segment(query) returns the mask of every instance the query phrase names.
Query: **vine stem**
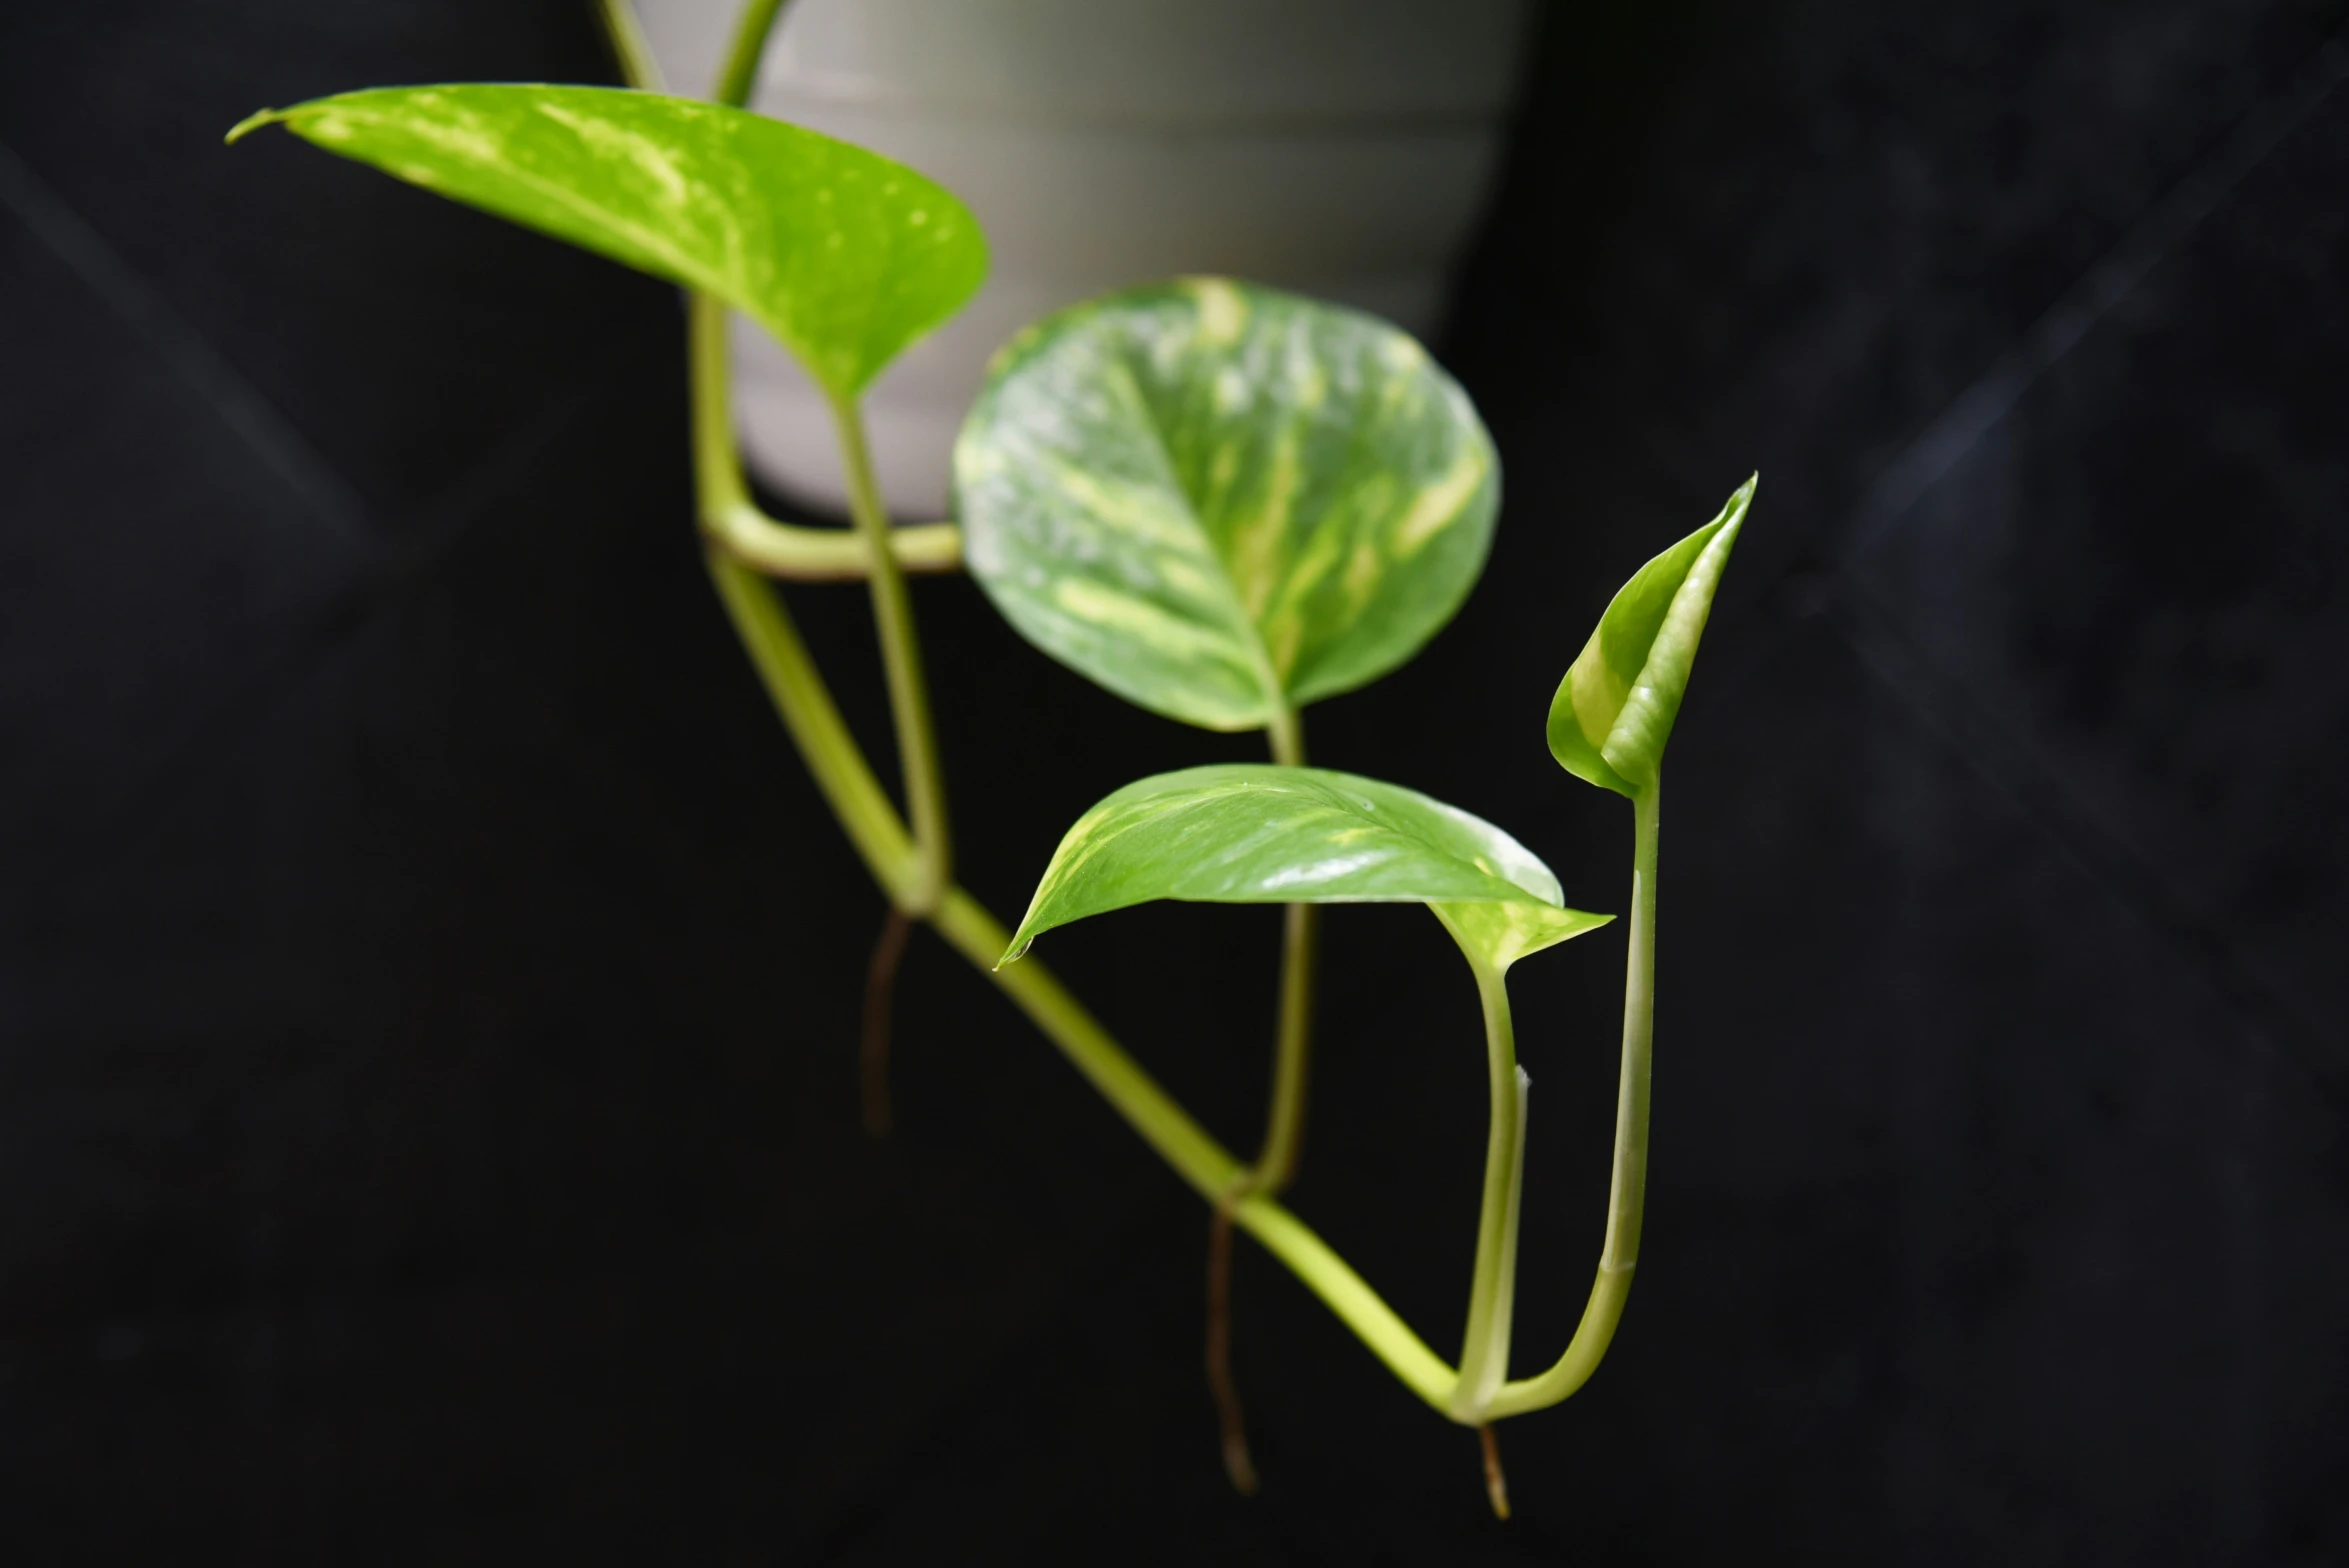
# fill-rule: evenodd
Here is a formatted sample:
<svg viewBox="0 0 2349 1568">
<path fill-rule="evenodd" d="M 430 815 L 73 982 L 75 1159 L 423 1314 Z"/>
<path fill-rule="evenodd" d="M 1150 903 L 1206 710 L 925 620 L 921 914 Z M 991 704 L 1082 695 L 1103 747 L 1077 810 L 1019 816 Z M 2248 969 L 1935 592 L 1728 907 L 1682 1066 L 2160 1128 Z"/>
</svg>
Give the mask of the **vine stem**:
<svg viewBox="0 0 2349 1568">
<path fill-rule="evenodd" d="M 659 93 L 668 91 L 659 65 L 636 13 L 628 0 L 602 0 L 598 7 L 599 18 L 623 80 L 630 86 L 643 91 Z"/>
<path fill-rule="evenodd" d="M 1277 1008 L 1274 1070 L 1265 1133 L 1256 1162 L 1214 1206 L 1209 1228 L 1205 1366 L 1211 1394 L 1218 1409 L 1224 1464 L 1235 1491 L 1253 1496 L 1258 1480 L 1247 1442 L 1244 1411 L 1230 1360 L 1231 1337 L 1232 1206 L 1246 1191 L 1277 1195 L 1293 1180 L 1300 1157 L 1308 1094 L 1313 999 L 1318 943 L 1318 906 L 1301 903 L 1284 906 L 1283 957 Z M 1287 767 L 1306 764 L 1301 715 L 1284 701 L 1266 728 L 1274 761 Z"/>
<path fill-rule="evenodd" d="M 722 302 L 689 292 L 689 329 L 700 520 L 706 540 L 741 562 L 767 575 L 791 580 L 844 581 L 866 578 L 873 558 L 871 542 L 862 530 L 809 527 L 781 522 L 757 507 L 743 478 L 735 449 L 728 387 L 727 314 Z M 752 0 L 740 19 L 714 95 L 718 102 L 739 106 L 747 101 L 766 42 L 785 0 Z M 624 81 L 641 91 L 664 91 L 657 63 L 630 0 L 599 0 L 599 14 Z M 962 534 L 951 522 L 893 528 L 888 535 L 888 551 L 903 571 L 913 573 L 953 572 L 962 566 Z"/>
<path fill-rule="evenodd" d="M 1494 1397 L 1505 1381 L 1511 1336 L 1529 1079 L 1517 1062 L 1504 967 L 1482 958 L 1462 944 L 1474 970 L 1487 1031 L 1490 1110 L 1487 1155 L 1470 1300 L 1458 1378 L 1449 1413 L 1462 1423 L 1485 1426 Z"/>
<path fill-rule="evenodd" d="M 704 558 L 722 604 L 808 770 L 874 878 L 893 897 L 918 874 L 914 842 L 853 739 L 788 614 L 766 580 L 722 552 L 711 549 Z M 1157 1154 L 1210 1204 L 1224 1199 L 1245 1169 L 1143 1070 L 1040 961 L 1032 956 L 998 969 L 1011 933 L 963 889 L 949 884 L 928 920 L 934 930 L 1014 1002 Z M 1232 1218 L 1310 1289 L 1404 1385 L 1439 1412 L 1445 1411 L 1457 1375 L 1325 1241 L 1271 1197 L 1251 1192 L 1232 1205 Z"/>
<path fill-rule="evenodd" d="M 692 345 L 692 395 L 696 408 L 712 408 L 718 418 L 694 420 L 694 437 L 705 482 L 698 505 L 704 538 L 733 558 L 769 576 L 801 581 L 854 581 L 867 577 L 872 557 L 869 543 L 859 530 L 800 526 L 778 522 L 756 505 L 741 474 L 731 421 L 726 307 L 715 299 L 695 292 L 688 299 L 688 333 Z M 939 573 L 959 570 L 963 560 L 960 528 L 946 522 L 892 528 L 889 538 L 890 553 L 904 573 Z"/>
<path fill-rule="evenodd" d="M 916 870 L 910 887 L 890 888 L 894 906 L 905 915 L 931 914 L 950 877 L 951 853 L 945 795 L 910 596 L 895 548 L 892 528 L 875 479 L 861 408 L 853 394 L 827 388 L 840 448 L 852 520 L 862 545 L 916 851 Z M 712 301 L 713 322 L 699 323 L 692 347 L 697 371 L 714 366 L 714 373 L 695 375 L 697 475 L 711 474 L 736 513 L 747 500 L 730 417 L 730 367 L 724 341 L 724 312 Z M 711 93 L 719 104 L 747 105 L 768 43 L 788 0 L 747 0 Z M 885 1018 L 887 986 L 894 982 L 895 954 L 875 968 Z M 610 29 L 616 38 L 641 29 L 616 23 Z M 608 0 L 613 7 L 634 15 L 626 0 Z M 723 462 L 709 462 L 719 442 L 724 444 Z M 883 952 L 892 948 L 885 927 Z"/>
<path fill-rule="evenodd" d="M 1660 781 L 1648 785 L 1635 799 L 1634 885 L 1628 947 L 1618 1105 L 1607 1227 L 1596 1279 L 1576 1332 L 1558 1362 L 1534 1378 L 1503 1383 L 1487 1409 L 1494 1419 L 1557 1404 L 1577 1391 L 1598 1367 L 1619 1323 L 1637 1264 L 1644 1213 L 1652 1064 Z"/>
<path fill-rule="evenodd" d="M 868 584 L 880 646 L 917 858 L 913 887 L 898 896 L 899 907 L 910 916 L 926 916 L 933 910 L 950 877 L 951 850 L 943 779 L 931 717 L 917 630 L 905 577 L 890 548 L 891 526 L 874 477 L 861 409 L 851 397 L 834 396 L 831 404 L 840 443 L 852 515 L 868 551 Z"/>
<path fill-rule="evenodd" d="M 1134 1061 L 1037 958 L 997 968 L 1010 939 L 1005 926 L 950 880 L 938 889 L 927 923 L 1006 994 L 1169 1167 L 1208 1202 L 1228 1204 L 1230 1216 L 1320 1299 L 1409 1390 L 1447 1416 L 1461 1379 L 1326 1242 L 1266 1192 L 1230 1197 L 1247 1172 Z M 732 432 L 724 306 L 713 298 L 688 291 L 695 486 L 706 538 L 705 564 L 743 647 L 819 790 L 866 867 L 895 905 L 904 906 L 924 875 L 921 852 L 860 751 L 755 553 L 741 548 L 741 525 L 764 520 L 749 503 Z M 1654 907 L 1655 803 L 1653 788 L 1640 802 L 1622 1092 L 1607 1244 L 1591 1303 L 1560 1364 L 1538 1378 L 1502 1385 L 1486 1417 L 1523 1413 L 1563 1398 L 1589 1376 L 1611 1337 L 1637 1251 L 1645 1161 Z M 741 104 L 783 0 L 750 0 L 720 83 L 719 101 Z M 854 577 L 877 556 L 864 537 L 803 528 L 795 532 L 849 546 L 823 575 Z M 607 16 L 624 17 L 636 37 L 629 0 L 601 0 Z M 923 530 L 901 529 L 889 551 L 910 570 L 906 538 Z"/>
<path fill-rule="evenodd" d="M 748 104 L 756 84 L 756 76 L 768 41 L 787 0 L 748 0 L 738 18 L 736 28 L 710 96 L 719 103 L 740 107 Z M 628 0 L 615 0 L 624 5 Z"/>
<path fill-rule="evenodd" d="M 1283 955 L 1277 1018 L 1274 1073 L 1265 1136 L 1250 1179 L 1253 1188 L 1272 1193 L 1282 1192 L 1294 1177 L 1300 1157 L 1308 1094 L 1315 977 L 1317 965 L 1319 910 L 1312 904 L 1285 905 Z M 1284 702 L 1268 729 L 1273 760 L 1280 765 L 1302 767 L 1307 763 L 1300 715 Z"/>
<path fill-rule="evenodd" d="M 929 915 L 950 879 L 951 847 L 945 791 L 913 609 L 903 570 L 892 550 L 892 528 L 875 479 L 861 408 L 853 398 L 834 397 L 831 401 L 854 523 L 867 551 L 867 582 L 880 646 L 915 845 L 917 871 L 911 887 L 894 899 L 870 965 L 860 1057 L 865 1126 L 870 1135 L 885 1135 L 891 1122 L 888 1064 L 893 991 L 911 919 Z"/>
</svg>

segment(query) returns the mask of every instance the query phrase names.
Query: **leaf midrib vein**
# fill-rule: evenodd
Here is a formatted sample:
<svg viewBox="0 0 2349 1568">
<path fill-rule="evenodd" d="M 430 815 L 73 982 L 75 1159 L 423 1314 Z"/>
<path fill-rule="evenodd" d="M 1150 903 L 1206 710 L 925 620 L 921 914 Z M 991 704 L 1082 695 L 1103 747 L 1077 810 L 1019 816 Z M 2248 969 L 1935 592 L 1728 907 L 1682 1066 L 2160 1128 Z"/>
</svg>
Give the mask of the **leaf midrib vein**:
<svg viewBox="0 0 2349 1568">
<path fill-rule="evenodd" d="M 1199 539 L 1203 553 L 1217 568 L 1212 575 L 1236 625 L 1242 629 L 1241 637 L 1264 692 L 1264 723 L 1268 728 L 1289 706 L 1287 691 L 1272 667 L 1270 652 L 1256 624 L 1247 613 L 1227 564 L 1201 519 L 1198 501 L 1181 481 L 1179 469 L 1165 433 L 1133 367 L 1127 347 L 1121 341 L 1113 351 L 1110 360 L 1135 405 L 1139 409 L 1168 488 L 1183 499 L 1183 516 Z"/>
</svg>

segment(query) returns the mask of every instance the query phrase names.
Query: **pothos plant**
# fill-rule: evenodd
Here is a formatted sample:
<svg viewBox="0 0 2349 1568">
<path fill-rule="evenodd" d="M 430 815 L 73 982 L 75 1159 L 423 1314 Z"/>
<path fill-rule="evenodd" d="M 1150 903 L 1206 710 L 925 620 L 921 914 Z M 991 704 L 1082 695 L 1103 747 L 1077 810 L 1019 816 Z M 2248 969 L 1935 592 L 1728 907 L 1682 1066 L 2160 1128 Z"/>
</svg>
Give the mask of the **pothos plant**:
<svg viewBox="0 0 2349 1568">
<path fill-rule="evenodd" d="M 1648 1134 L 1661 763 L 1714 593 L 1755 489 L 1749 479 L 1717 517 L 1646 564 L 1615 597 L 1556 690 L 1546 735 L 1565 770 L 1631 803 L 1635 845 L 1618 1110 L 1606 1233 L 1590 1301 L 1562 1357 L 1531 1377 L 1508 1375 L 1528 1081 L 1516 1058 L 1506 978 L 1511 965 L 1612 919 L 1569 908 L 1543 862 L 1498 827 L 1401 785 L 1307 766 L 1301 710 L 1399 667 L 1453 616 L 1482 569 L 1500 503 L 1498 457 L 1467 396 L 1409 336 L 1369 316 L 1236 281 L 1200 277 L 1111 294 L 1032 324 L 997 354 L 955 449 L 956 522 L 893 528 L 874 482 L 858 398 L 896 355 L 967 302 L 988 267 L 981 227 L 951 192 L 885 157 L 742 110 L 780 0 L 751 0 L 711 102 L 662 95 L 625 0 L 607 0 L 606 18 L 635 89 L 469 83 L 354 92 L 253 115 L 229 139 L 273 123 L 335 153 L 682 285 L 688 297 L 694 471 L 708 568 L 722 603 L 819 789 L 890 903 L 867 992 L 867 1116 L 886 1123 L 886 1002 L 907 930 L 925 922 L 997 984 L 1211 1208 L 1208 1361 L 1234 1484 L 1255 1487 L 1228 1367 L 1227 1257 L 1232 1226 L 1258 1239 L 1426 1404 L 1481 1434 L 1491 1502 L 1508 1512 L 1491 1423 L 1563 1401 L 1595 1371 L 1619 1322 L 1639 1252 Z M 1475 1254 L 1459 1359 L 1443 1359 L 1277 1197 L 1296 1172 L 1306 1100 L 1319 904 L 1422 902 L 1466 956 L 1482 1002 L 1491 1111 Z M 1213 731 L 1265 731 L 1272 762 L 1198 767 L 1138 780 L 1102 800 L 1070 827 L 1011 933 L 954 882 L 948 810 L 906 574 L 966 568 L 1013 627 L 1045 653 L 1146 710 Z M 1267 1132 L 1252 1162 L 1222 1149 L 1028 951 L 1039 936 L 1072 921 L 1161 898 L 1287 906 Z M 797 527 L 762 513 L 744 482 L 730 416 L 725 311 L 765 325 L 827 394 L 838 432 L 854 530 Z M 773 581 L 864 579 L 871 597 L 902 774 L 902 815 L 850 735 Z"/>
</svg>

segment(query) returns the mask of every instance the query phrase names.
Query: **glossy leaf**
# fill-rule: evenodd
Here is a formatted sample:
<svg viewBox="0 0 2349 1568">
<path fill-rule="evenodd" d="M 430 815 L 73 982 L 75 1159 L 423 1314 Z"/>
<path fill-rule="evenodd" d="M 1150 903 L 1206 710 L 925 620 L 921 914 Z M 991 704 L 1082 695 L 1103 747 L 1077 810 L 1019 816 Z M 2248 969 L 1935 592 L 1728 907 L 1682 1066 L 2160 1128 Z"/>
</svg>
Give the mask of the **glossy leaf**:
<svg viewBox="0 0 2349 1568">
<path fill-rule="evenodd" d="M 1003 961 L 1015 960 L 1044 931 L 1095 914 L 1159 899 L 1237 903 L 1426 902 L 1472 953 L 1501 967 L 1612 919 L 1563 908 L 1557 880 L 1537 858 L 1492 824 L 1412 790 L 1344 773 L 1265 764 L 1227 764 L 1193 768 L 1147 778 L 1111 794 L 1077 821 L 1057 849 Z"/>
<path fill-rule="evenodd" d="M 1716 518 L 1644 565 L 1614 598 L 1556 692 L 1548 719 L 1548 740 L 1554 756 L 1571 774 L 1631 797 L 1655 783 L 1719 581 L 1758 484 L 1757 475 L 1736 491 Z"/>
<path fill-rule="evenodd" d="M 1133 703 L 1218 731 L 1266 726 L 1283 710 L 1362 685 L 1404 662 L 1455 613 L 1483 567 L 1499 500 L 1498 458 L 1467 396 L 1410 337 L 1371 316 L 1220 278 L 1190 279 L 1110 295 L 1045 318 L 999 352 L 957 443 L 956 484 L 969 568 L 1004 616 L 1036 646 Z"/>
<path fill-rule="evenodd" d="M 230 132 L 230 140 L 275 122 L 321 147 L 658 276 L 716 295 L 766 325 L 836 397 L 853 397 L 908 344 L 959 309 L 986 275 L 987 249 L 976 220 L 953 195 L 918 173 L 863 149 L 726 106 L 626 90 L 565 86 L 462 84 L 354 92 L 257 114 Z"/>
</svg>

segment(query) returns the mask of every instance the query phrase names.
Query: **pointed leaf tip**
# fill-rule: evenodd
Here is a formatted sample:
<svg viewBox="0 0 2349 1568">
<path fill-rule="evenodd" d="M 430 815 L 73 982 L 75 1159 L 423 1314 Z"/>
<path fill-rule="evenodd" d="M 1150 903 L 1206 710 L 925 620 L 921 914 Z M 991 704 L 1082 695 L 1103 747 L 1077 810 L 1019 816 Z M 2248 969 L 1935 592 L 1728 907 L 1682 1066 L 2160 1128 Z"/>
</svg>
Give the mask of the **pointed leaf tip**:
<svg viewBox="0 0 2349 1568">
<path fill-rule="evenodd" d="M 225 135 L 223 145 L 233 145 L 254 131 L 285 119 L 286 112 L 272 108 L 264 108 L 253 113 L 233 126 Z"/>
<path fill-rule="evenodd" d="M 325 150 L 658 277 L 715 295 L 759 322 L 836 398 L 855 398 L 907 346 L 962 308 L 987 273 L 987 248 L 975 216 L 951 193 L 903 164 L 829 137 L 730 107 L 628 89 L 513 83 L 457 83 L 345 93 L 254 116 L 230 136 L 276 121 Z"/>
<path fill-rule="evenodd" d="M 1734 492 L 1717 517 L 1645 564 L 1616 595 L 1558 688 L 1548 718 L 1548 740 L 1554 756 L 1571 774 L 1630 797 L 1654 784 L 1723 570 L 1758 486 L 1758 472 Z"/>
<path fill-rule="evenodd" d="M 1159 899 L 1226 903 L 1425 902 L 1479 961 L 1502 967 L 1605 922 L 1607 918 L 1564 908 L 1555 876 L 1518 842 L 1487 822 L 1411 790 L 1347 773 L 1265 764 L 1223 764 L 1146 778 L 1105 798 L 1071 828 L 1054 854 L 1012 943 L 1015 954 L 1037 935 L 1088 916 Z"/>
</svg>

